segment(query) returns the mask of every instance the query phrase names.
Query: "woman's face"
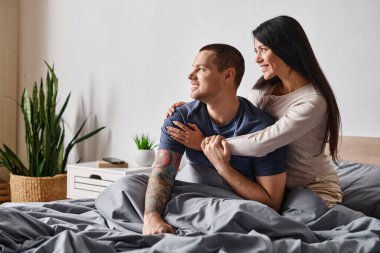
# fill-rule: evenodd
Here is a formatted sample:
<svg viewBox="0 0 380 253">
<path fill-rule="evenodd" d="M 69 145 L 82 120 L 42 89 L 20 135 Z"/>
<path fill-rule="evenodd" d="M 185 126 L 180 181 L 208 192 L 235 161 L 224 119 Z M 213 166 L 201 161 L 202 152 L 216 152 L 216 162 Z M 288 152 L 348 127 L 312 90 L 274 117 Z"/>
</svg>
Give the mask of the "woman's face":
<svg viewBox="0 0 380 253">
<path fill-rule="evenodd" d="M 290 69 L 282 60 L 282 59 L 277 56 L 268 46 L 266 46 L 256 39 L 254 40 L 254 44 L 256 55 L 256 61 L 259 65 L 263 74 L 264 80 L 268 80 L 276 76 L 277 76 L 281 79 L 287 74 Z"/>
</svg>

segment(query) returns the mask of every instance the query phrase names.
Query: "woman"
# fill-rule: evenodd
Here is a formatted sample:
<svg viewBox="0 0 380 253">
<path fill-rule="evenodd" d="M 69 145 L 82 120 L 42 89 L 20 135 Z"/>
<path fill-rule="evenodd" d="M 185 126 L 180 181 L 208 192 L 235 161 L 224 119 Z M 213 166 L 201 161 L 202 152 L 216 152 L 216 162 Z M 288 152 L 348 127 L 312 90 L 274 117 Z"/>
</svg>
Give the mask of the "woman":
<svg viewBox="0 0 380 253">
<path fill-rule="evenodd" d="M 279 16 L 261 24 L 253 31 L 256 60 L 264 74 L 254 86 L 249 98 L 256 106 L 266 111 L 273 116 L 276 121 L 275 124 L 261 131 L 246 135 L 232 138 L 227 140 L 231 147 L 232 155 L 251 156 L 262 156 L 282 146 L 287 145 L 287 188 L 304 187 L 313 191 L 317 194 L 330 206 L 340 202 L 342 198 L 342 193 L 339 186 L 339 180 L 336 171 L 337 148 L 340 125 L 340 116 L 338 107 L 332 90 L 318 63 L 305 33 L 300 24 L 293 18 L 286 16 Z M 188 126 L 178 125 L 179 129 L 170 128 L 169 132 L 174 139 L 191 148 L 200 149 L 200 144 L 204 138 L 201 132 L 193 125 Z M 325 142 L 329 143 L 330 156 L 324 154 Z M 171 111 L 180 104 L 176 103 L 169 110 Z"/>
</svg>

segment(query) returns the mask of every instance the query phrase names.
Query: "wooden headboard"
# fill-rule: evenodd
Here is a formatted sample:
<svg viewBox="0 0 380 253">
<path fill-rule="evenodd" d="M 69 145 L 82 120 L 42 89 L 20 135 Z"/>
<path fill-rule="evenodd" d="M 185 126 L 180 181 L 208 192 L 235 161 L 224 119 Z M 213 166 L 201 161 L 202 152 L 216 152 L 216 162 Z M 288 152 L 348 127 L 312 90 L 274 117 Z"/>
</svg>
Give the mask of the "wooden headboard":
<svg viewBox="0 0 380 253">
<path fill-rule="evenodd" d="M 380 138 L 374 137 L 366 137 L 342 136 L 341 141 L 339 144 L 338 149 L 340 159 L 359 163 L 370 164 L 375 166 L 380 167 Z"/>
</svg>

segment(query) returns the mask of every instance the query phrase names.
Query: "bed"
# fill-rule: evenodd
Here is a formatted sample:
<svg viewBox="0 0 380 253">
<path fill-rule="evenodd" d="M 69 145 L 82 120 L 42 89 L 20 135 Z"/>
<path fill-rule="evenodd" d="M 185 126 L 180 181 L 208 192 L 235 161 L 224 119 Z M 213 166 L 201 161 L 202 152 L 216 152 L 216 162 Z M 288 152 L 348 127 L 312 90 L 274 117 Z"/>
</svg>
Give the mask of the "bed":
<svg viewBox="0 0 380 253">
<path fill-rule="evenodd" d="M 340 167 L 338 171 L 344 196 L 343 203 L 329 209 L 313 192 L 303 189 L 296 189 L 287 194 L 282 210 L 278 213 L 266 206 L 257 202 L 243 200 L 232 192 L 214 185 L 194 184 L 178 181 L 173 191 L 172 197 L 165 212 L 165 219 L 176 228 L 176 234 L 150 235 L 141 235 L 142 225 L 144 186 L 149 178 L 145 175 L 121 178 L 109 187 L 96 199 L 86 199 L 68 200 L 43 203 L 5 203 L 0 206 L 0 252 L 136 252 L 273 252 L 380 252 L 380 161 L 379 156 L 380 138 L 370 138 L 371 145 L 365 145 L 353 153 L 364 155 L 351 159 L 352 142 L 346 149 L 350 139 L 343 139 Z M 367 156 L 371 156 L 371 164 L 366 164 L 363 160 Z M 352 143 L 358 144 L 358 139 Z"/>
</svg>

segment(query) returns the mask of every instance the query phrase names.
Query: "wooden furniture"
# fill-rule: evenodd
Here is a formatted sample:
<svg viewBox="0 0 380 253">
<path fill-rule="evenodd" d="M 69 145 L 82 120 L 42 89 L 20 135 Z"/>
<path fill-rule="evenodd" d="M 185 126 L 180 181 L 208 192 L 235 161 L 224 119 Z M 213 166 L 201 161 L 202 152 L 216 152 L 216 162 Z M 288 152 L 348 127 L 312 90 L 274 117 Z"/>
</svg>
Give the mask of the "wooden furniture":
<svg viewBox="0 0 380 253">
<path fill-rule="evenodd" d="M 68 165 L 67 168 L 67 197 L 75 199 L 76 198 L 96 198 L 105 188 L 118 179 L 126 175 L 133 174 L 140 174 L 145 173 L 149 174 L 151 171 L 151 167 L 141 167 L 119 168 L 97 168 L 96 162 L 91 162 L 89 163 L 83 163 Z"/>
<path fill-rule="evenodd" d="M 6 202 L 10 201 L 10 190 L 9 183 L 6 182 L 0 179 L 0 203 Z"/>
</svg>

